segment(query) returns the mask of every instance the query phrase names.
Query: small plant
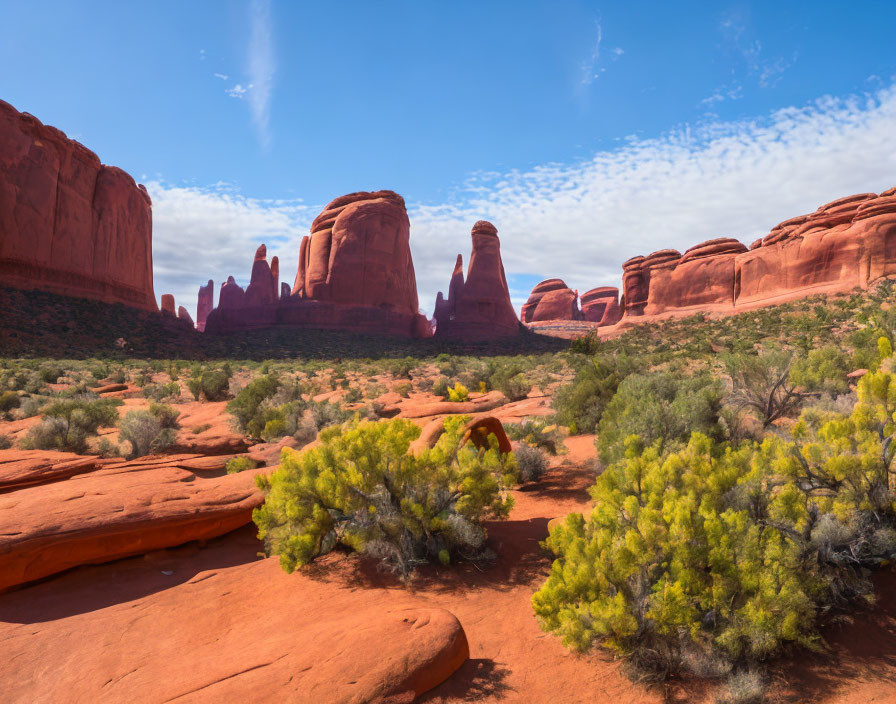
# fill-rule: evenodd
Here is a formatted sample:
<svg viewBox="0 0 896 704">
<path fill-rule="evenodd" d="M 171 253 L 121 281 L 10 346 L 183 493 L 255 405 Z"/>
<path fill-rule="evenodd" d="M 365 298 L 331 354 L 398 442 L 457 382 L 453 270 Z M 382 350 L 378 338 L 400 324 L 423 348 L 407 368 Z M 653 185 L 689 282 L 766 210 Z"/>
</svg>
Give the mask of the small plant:
<svg viewBox="0 0 896 704">
<path fill-rule="evenodd" d="M 173 444 L 175 437 L 175 431 L 169 427 L 164 427 L 159 417 L 150 411 L 135 410 L 127 413 L 120 423 L 120 438 L 131 444 L 131 452 L 129 458 L 141 457 L 161 450 Z"/>
<path fill-rule="evenodd" d="M 546 455 L 541 449 L 524 444 L 520 444 L 514 452 L 518 469 L 519 479 L 521 483 L 536 482 L 547 472 L 548 467 Z"/>
<path fill-rule="evenodd" d="M 447 399 L 449 395 L 450 383 L 448 379 L 444 377 L 439 377 L 433 382 L 432 393 L 437 396 Z"/>
<path fill-rule="evenodd" d="M 765 679 L 759 670 L 743 670 L 729 676 L 725 683 L 723 691 L 717 698 L 718 704 L 760 704 L 763 700 L 766 687 Z"/>
<path fill-rule="evenodd" d="M 7 434 L 0 434 L 0 450 L 8 449 L 12 447 L 13 443 L 13 437 Z"/>
<path fill-rule="evenodd" d="M 104 458 L 113 458 L 121 456 L 121 450 L 119 446 L 113 443 L 107 438 L 102 438 L 97 445 L 96 450 L 96 454 Z"/>
<path fill-rule="evenodd" d="M 206 424 L 197 425 L 190 429 L 192 434 L 198 435 L 208 430 L 212 427 L 211 424 L 206 423 Z"/>
<path fill-rule="evenodd" d="M 20 407 L 21 401 L 17 393 L 13 391 L 6 391 L 1 393 L 0 394 L 0 417 L 9 418 L 12 410 Z"/>
<path fill-rule="evenodd" d="M 408 398 L 413 388 L 410 383 L 403 383 L 395 386 L 393 390 L 403 398 Z"/>
<path fill-rule="evenodd" d="M 255 461 L 245 456 L 237 456 L 228 460 L 225 465 L 226 474 L 233 474 L 256 468 L 257 464 Z"/>
<path fill-rule="evenodd" d="M 116 408 L 124 403 L 119 399 L 67 399 L 53 402 L 43 409 L 43 420 L 30 430 L 23 443 L 25 448 L 60 450 L 76 452 L 83 452 L 87 450 L 87 438 L 96 434 L 99 427 L 110 427 L 115 425 L 119 417 Z"/>
<path fill-rule="evenodd" d="M 207 401 L 213 402 L 226 400 L 230 395 L 230 383 L 232 372 L 230 366 L 225 364 L 221 369 L 210 369 L 194 368 L 192 378 L 186 383 L 195 400 L 200 400 L 200 396 L 204 396 Z"/>
<path fill-rule="evenodd" d="M 469 393 L 467 387 L 459 382 L 457 382 L 454 387 L 448 389 L 448 395 L 449 401 L 456 402 L 463 402 L 469 400 Z"/>
</svg>

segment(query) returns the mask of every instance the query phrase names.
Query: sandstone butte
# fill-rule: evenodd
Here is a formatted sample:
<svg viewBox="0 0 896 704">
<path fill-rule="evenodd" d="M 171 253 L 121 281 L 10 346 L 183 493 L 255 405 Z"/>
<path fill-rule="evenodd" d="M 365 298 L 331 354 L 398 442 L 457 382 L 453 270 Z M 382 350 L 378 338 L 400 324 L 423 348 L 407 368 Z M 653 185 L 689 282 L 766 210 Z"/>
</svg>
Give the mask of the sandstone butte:
<svg viewBox="0 0 896 704">
<path fill-rule="evenodd" d="M 151 225 L 151 201 L 146 189 L 120 168 L 103 165 L 96 154 L 56 129 L 0 100 L 0 279 L 0 285 L 29 290 L 38 289 L 62 295 L 118 303 L 150 311 L 158 310 L 153 289 Z"/>
<path fill-rule="evenodd" d="M 214 307 L 214 284 L 213 280 L 209 279 L 207 285 L 199 287 L 197 306 L 197 314 L 196 327 L 201 332 L 205 330 L 206 321 L 209 313 Z"/>
<path fill-rule="evenodd" d="M 421 337 L 427 335 L 428 321 L 418 311 L 416 280 L 409 242 L 409 222 L 404 200 L 392 191 L 352 193 L 333 200 L 318 216 L 300 245 L 297 274 L 292 289 L 279 283 L 279 262 L 275 256 L 268 265 L 264 244 L 256 251 L 249 284 L 245 291 L 231 277 L 220 287 L 218 306 L 206 314 L 204 327 L 209 333 L 277 326 L 306 327 L 348 330 L 393 335 Z M 200 302 L 211 303 L 211 295 L 200 288 Z"/>
<path fill-rule="evenodd" d="M 726 314 L 772 305 L 820 293 L 841 293 L 870 286 L 879 279 L 896 275 L 896 186 L 879 194 L 867 193 L 845 197 L 819 207 L 814 213 L 791 218 L 773 227 L 769 234 L 753 242 L 749 248 L 735 238 L 723 237 L 700 243 L 682 253 L 666 248 L 644 256 L 636 256 L 623 263 L 622 298 L 617 302 L 618 291 L 610 286 L 593 289 L 581 297 L 581 311 L 584 319 L 601 327 L 627 326 L 638 322 L 692 314 L 700 312 Z M 537 284 L 523 310 L 523 322 L 536 324 L 550 320 L 576 320 L 575 311 L 564 304 L 573 295 L 558 278 Z"/>
<path fill-rule="evenodd" d="M 521 309 L 521 318 L 524 323 L 552 320 L 581 320 L 583 317 L 578 305 L 578 292 L 570 289 L 562 279 L 552 278 L 541 282 L 534 287 L 527 301 Z"/>
<path fill-rule="evenodd" d="M 519 334 L 521 326 L 511 302 L 500 251 L 500 243 L 495 226 L 486 221 L 477 221 L 471 231 L 472 250 L 466 277 L 464 277 L 462 255 L 458 255 L 446 298 L 439 291 L 435 305 L 436 337 L 474 341 L 490 340 Z"/>
</svg>

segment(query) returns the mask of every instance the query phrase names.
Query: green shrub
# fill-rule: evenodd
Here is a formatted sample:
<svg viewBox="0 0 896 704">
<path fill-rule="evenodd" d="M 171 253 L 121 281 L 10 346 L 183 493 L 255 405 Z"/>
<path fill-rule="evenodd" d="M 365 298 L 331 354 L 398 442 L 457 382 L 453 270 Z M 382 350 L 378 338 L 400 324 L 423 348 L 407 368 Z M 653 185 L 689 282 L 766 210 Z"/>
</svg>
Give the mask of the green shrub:
<svg viewBox="0 0 896 704">
<path fill-rule="evenodd" d="M 626 376 L 635 371 L 635 365 L 628 356 L 620 354 L 615 356 L 603 355 L 589 360 L 579 369 L 573 382 L 557 389 L 552 401 L 560 423 L 569 427 L 572 434 L 580 434 L 591 433 L 595 431 L 604 409 L 616 392 L 618 385 Z"/>
<path fill-rule="evenodd" d="M 114 426 L 119 418 L 116 408 L 124 403 L 119 399 L 67 399 L 53 402 L 42 409 L 43 420 L 30 430 L 23 443 L 26 448 L 58 450 L 77 452 L 86 452 L 88 437 L 96 435 L 98 428 Z"/>
<path fill-rule="evenodd" d="M 376 558 L 405 578 L 417 565 L 436 559 L 446 564 L 454 556 L 475 557 L 482 549 L 486 535 L 482 523 L 485 518 L 506 516 L 512 503 L 504 489 L 516 479 L 513 457 L 498 453 L 496 442 L 490 450 L 476 450 L 470 443 L 457 450 L 466 417 L 446 419 L 445 432 L 434 448 L 419 455 L 408 454 L 409 444 L 420 435 L 420 427 L 400 418 L 386 422 L 361 422 L 344 429 L 335 427 L 321 433 L 322 447 L 300 453 L 284 449 L 281 467 L 268 477 L 256 478 L 266 495 L 265 504 L 252 513 L 269 554 L 278 554 L 283 568 L 290 572 L 339 544 Z"/>
<path fill-rule="evenodd" d="M 42 367 L 39 372 L 40 379 L 45 383 L 56 383 L 60 377 L 64 376 L 65 372 L 62 368 L 53 366 L 54 367 Z"/>
<path fill-rule="evenodd" d="M 180 385 L 173 381 L 166 384 L 146 384 L 143 388 L 143 397 L 156 401 L 160 401 L 164 399 L 180 396 Z"/>
<path fill-rule="evenodd" d="M 204 396 L 206 400 L 212 402 L 226 400 L 230 395 L 229 389 L 232 372 L 230 366 L 225 364 L 221 369 L 210 369 L 194 368 L 192 378 L 186 383 L 195 400 L 200 400 L 200 396 Z"/>
<path fill-rule="evenodd" d="M 845 393 L 848 389 L 847 374 L 853 370 L 850 358 L 845 352 L 835 345 L 827 345 L 820 348 L 810 350 L 807 356 L 795 362 L 790 373 L 790 379 L 792 383 L 806 391 L 813 392 L 823 392 L 831 394 Z"/>
<path fill-rule="evenodd" d="M 7 449 L 11 448 L 13 444 L 13 439 L 11 435 L 5 434 L 0 434 L 0 450 Z"/>
<path fill-rule="evenodd" d="M 284 420 L 280 418 L 275 418 L 266 422 L 261 434 L 262 439 L 266 442 L 275 442 L 281 438 L 286 436 L 286 424 Z"/>
<path fill-rule="evenodd" d="M 433 382 L 432 393 L 445 399 L 447 399 L 449 395 L 450 383 L 448 379 L 444 377 L 439 377 Z"/>
<path fill-rule="evenodd" d="M 410 383 L 403 383 L 395 386 L 393 390 L 403 398 L 408 398 L 413 388 Z"/>
<path fill-rule="evenodd" d="M 278 417 L 274 409 L 264 408 L 262 404 L 276 393 L 280 385 L 278 378 L 272 375 L 256 377 L 233 398 L 227 405 L 227 411 L 234 416 L 239 428 L 252 437 L 260 438 L 265 426 L 268 421 Z"/>
<path fill-rule="evenodd" d="M 596 443 L 599 457 L 606 464 L 622 459 L 624 452 L 624 439 L 630 435 L 638 435 L 646 445 L 658 443 L 661 453 L 675 443 L 686 443 L 692 432 L 700 432 L 717 439 L 721 439 L 722 429 L 719 424 L 723 395 L 720 382 L 707 375 L 686 378 L 670 373 L 655 372 L 650 374 L 631 374 L 620 383 L 616 393 L 607 405 L 598 426 Z"/>
<path fill-rule="evenodd" d="M 151 402 L 149 406 L 149 412 L 157 418 L 162 428 L 173 429 L 179 429 L 180 425 L 178 419 L 181 413 L 170 405 L 155 403 Z"/>
<path fill-rule="evenodd" d="M 0 394 L 0 415 L 8 417 L 12 410 L 20 407 L 21 401 L 17 393 L 13 391 L 5 391 Z"/>
<path fill-rule="evenodd" d="M 469 393 L 467 388 L 458 381 L 453 388 L 448 388 L 448 397 L 451 402 L 463 402 L 469 400 Z"/>
<path fill-rule="evenodd" d="M 128 411 L 119 423 L 120 430 L 119 435 L 120 439 L 131 444 L 130 458 L 140 457 L 158 452 L 174 443 L 175 437 L 175 432 L 173 428 L 163 426 L 162 422 L 158 416 L 150 411 L 140 410 Z"/>
<path fill-rule="evenodd" d="M 256 468 L 257 464 L 255 461 L 245 456 L 237 456 L 228 460 L 225 465 L 225 469 L 228 474 L 232 474 Z"/>
<path fill-rule="evenodd" d="M 887 372 L 891 359 L 859 381 L 855 406 L 849 414 L 806 410 L 788 438 L 770 435 L 760 444 L 745 443 L 735 450 L 695 432 L 686 448 L 661 456 L 657 444 L 646 448 L 636 435 L 626 439 L 626 457 L 607 468 L 591 491 L 595 506 L 589 517 L 573 514 L 551 532 L 546 544 L 558 557 L 544 586 L 533 597 L 533 606 L 543 628 L 560 634 L 567 645 L 584 651 L 597 643 L 626 656 L 637 669 L 665 676 L 686 668 L 689 654 L 703 653 L 706 661 L 725 657 L 730 665 L 754 665 L 780 652 L 786 645 L 818 646 L 817 617 L 835 607 L 845 608 L 857 600 L 873 600 L 872 569 L 896 557 L 896 442 L 896 373 Z"/>
<path fill-rule="evenodd" d="M 724 359 L 727 369 L 732 381 L 732 392 L 728 401 L 735 407 L 753 412 L 762 423 L 763 427 L 767 427 L 779 419 L 794 413 L 802 403 L 803 394 L 799 392 L 791 378 L 791 370 L 793 363 L 793 355 L 785 350 L 767 349 L 755 354 L 727 355 Z"/>
<path fill-rule="evenodd" d="M 321 402 L 313 402 L 309 405 L 312 420 L 316 429 L 321 430 L 328 427 L 344 423 L 351 417 L 351 413 L 340 408 L 339 406 L 328 401 Z"/>
</svg>

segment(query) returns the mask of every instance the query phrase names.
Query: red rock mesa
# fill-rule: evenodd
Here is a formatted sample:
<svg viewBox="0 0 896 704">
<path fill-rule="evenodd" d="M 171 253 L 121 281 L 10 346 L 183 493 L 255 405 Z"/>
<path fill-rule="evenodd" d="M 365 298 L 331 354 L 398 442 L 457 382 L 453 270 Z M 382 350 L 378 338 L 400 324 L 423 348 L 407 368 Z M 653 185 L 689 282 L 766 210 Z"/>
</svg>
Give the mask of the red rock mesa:
<svg viewBox="0 0 896 704">
<path fill-rule="evenodd" d="M 119 168 L 103 165 L 95 154 L 58 130 L 0 100 L 0 274 L 0 285 L 24 289 L 39 289 L 63 295 L 94 299 L 157 311 L 152 278 L 151 201 L 145 189 Z"/>
<path fill-rule="evenodd" d="M 617 324 L 622 316 L 622 310 L 618 301 L 618 289 L 614 287 L 599 287 L 590 290 L 581 296 L 581 308 L 583 316 L 586 321 L 597 323 L 601 326 L 607 326 Z"/>
<path fill-rule="evenodd" d="M 197 317 L 196 326 L 199 331 L 204 331 L 207 317 L 209 313 L 214 307 L 214 284 L 213 280 L 209 279 L 207 285 L 199 287 L 197 306 Z"/>
<path fill-rule="evenodd" d="M 451 278 L 447 300 L 440 291 L 436 300 L 435 316 L 437 324 L 435 336 L 473 341 L 495 339 L 519 334 L 520 323 L 512 306 L 500 252 L 500 243 L 495 226 L 486 221 L 478 221 L 472 228 L 472 251 L 466 277 L 463 276 L 462 256 L 458 255 L 454 271 Z"/>
</svg>

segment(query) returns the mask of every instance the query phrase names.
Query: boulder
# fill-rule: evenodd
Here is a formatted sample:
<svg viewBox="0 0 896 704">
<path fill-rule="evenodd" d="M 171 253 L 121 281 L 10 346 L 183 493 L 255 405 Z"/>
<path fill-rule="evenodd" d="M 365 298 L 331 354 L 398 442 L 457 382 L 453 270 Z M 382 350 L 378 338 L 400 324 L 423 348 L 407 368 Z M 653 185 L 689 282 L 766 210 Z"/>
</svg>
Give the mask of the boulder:
<svg viewBox="0 0 896 704">
<path fill-rule="evenodd" d="M 615 287 L 599 287 L 590 290 L 581 296 L 581 309 L 584 320 L 597 323 L 601 326 L 615 325 L 622 318 L 622 311 L 618 301 L 619 290 Z"/>
<path fill-rule="evenodd" d="M 465 280 L 462 274 L 462 260 L 459 255 L 451 278 L 447 300 L 439 291 L 436 303 L 436 336 L 467 341 L 481 341 L 517 335 L 520 331 L 520 324 L 511 302 L 500 252 L 500 243 L 495 226 L 486 221 L 479 221 L 471 228 L 472 252 Z"/>
<path fill-rule="evenodd" d="M 263 502 L 263 496 L 254 483 L 255 470 L 205 479 L 177 465 L 175 459 L 161 457 L 109 464 L 86 474 L 79 474 L 63 481 L 25 488 L 0 496 L 0 590 L 45 577 L 78 565 L 99 563 L 221 535 L 249 522 L 252 510 Z"/>
<path fill-rule="evenodd" d="M 199 287 L 197 306 L 197 313 L 196 328 L 200 331 L 204 331 L 208 314 L 214 307 L 214 285 L 213 280 L 209 279 L 207 285 Z"/>
<path fill-rule="evenodd" d="M 151 200 L 144 187 L 119 168 L 102 165 L 97 155 L 56 129 L 0 100 L 0 279 L 0 285 L 123 304 L 149 311 L 157 311 L 152 275 Z"/>
<path fill-rule="evenodd" d="M 584 318 L 578 307 L 578 293 L 569 288 L 562 279 L 555 278 L 543 281 L 534 287 L 527 301 L 523 306 L 521 312 L 521 319 L 525 323 L 553 320 L 580 320 Z"/>
</svg>

